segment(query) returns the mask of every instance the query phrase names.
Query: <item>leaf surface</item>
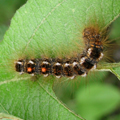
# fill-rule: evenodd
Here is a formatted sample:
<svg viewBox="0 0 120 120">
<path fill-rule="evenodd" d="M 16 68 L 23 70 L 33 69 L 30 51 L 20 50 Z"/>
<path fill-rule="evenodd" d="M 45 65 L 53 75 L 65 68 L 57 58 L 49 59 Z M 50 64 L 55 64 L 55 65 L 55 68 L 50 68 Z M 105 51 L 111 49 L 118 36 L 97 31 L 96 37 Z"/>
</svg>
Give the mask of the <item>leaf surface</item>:
<svg viewBox="0 0 120 120">
<path fill-rule="evenodd" d="M 0 104 L 1 102 L 0 108 L 0 112 L 8 113 L 12 115 L 20 117 L 22 119 L 35 120 L 39 119 L 48 120 L 46 119 L 53 120 L 67 120 L 65 119 L 73 120 L 82 119 L 67 108 L 57 99 L 52 90 L 53 81 L 57 79 L 50 77 L 46 78 L 40 77 L 36 82 L 30 81 L 30 75 L 19 75 L 15 70 L 14 65 L 14 61 L 20 59 L 26 58 L 30 58 L 51 57 L 58 57 L 73 56 L 73 53 L 80 53 L 80 47 L 76 47 L 76 43 L 82 45 L 82 42 L 80 37 L 83 33 L 78 29 L 82 30 L 89 21 L 90 17 L 95 18 L 97 22 L 101 24 L 101 28 L 108 26 L 114 19 L 118 17 L 120 10 L 119 5 L 120 7 L 120 2 L 117 0 L 116 1 L 110 0 L 104 0 L 106 1 L 100 0 L 96 1 L 92 0 L 87 1 L 81 0 L 56 0 L 58 1 L 52 0 L 29 0 L 25 5 L 18 10 L 13 18 L 9 29 L 6 33 L 3 40 L 0 45 Z"/>
</svg>

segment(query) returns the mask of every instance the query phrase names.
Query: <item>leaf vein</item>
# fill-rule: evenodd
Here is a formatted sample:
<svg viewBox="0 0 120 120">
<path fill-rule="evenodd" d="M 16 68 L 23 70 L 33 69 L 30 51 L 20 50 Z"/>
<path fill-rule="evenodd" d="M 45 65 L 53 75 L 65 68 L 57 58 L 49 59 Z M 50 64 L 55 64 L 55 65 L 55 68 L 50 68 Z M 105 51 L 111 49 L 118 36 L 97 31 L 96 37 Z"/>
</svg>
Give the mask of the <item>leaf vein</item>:
<svg viewBox="0 0 120 120">
<path fill-rule="evenodd" d="M 52 13 L 53 12 L 64 2 L 67 0 L 63 0 L 63 1 L 59 3 L 46 15 L 42 20 L 33 33 L 31 37 L 27 43 L 24 51 L 25 52 L 29 45 L 32 39 L 35 35 L 35 34 L 38 30 L 40 27 L 45 21 Z"/>
</svg>

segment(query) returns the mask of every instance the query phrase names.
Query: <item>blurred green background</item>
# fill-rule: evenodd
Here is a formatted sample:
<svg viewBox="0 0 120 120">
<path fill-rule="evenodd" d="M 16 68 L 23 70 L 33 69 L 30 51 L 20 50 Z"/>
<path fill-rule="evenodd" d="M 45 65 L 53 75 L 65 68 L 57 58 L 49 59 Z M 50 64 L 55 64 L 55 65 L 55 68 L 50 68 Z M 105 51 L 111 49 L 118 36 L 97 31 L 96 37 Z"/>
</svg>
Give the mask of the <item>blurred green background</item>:
<svg viewBox="0 0 120 120">
<path fill-rule="evenodd" d="M 9 27 L 11 18 L 12 18 L 16 11 L 18 9 L 24 4 L 26 4 L 24 3 L 28 0 L 0 0 L 0 40 L 4 39 L 3 38 L 3 35 L 8 28 Z"/>
<path fill-rule="evenodd" d="M 55 92 L 57 97 L 65 104 L 71 109 L 84 118 L 88 120 L 120 120 L 120 82 L 113 74 L 106 72 L 92 72 L 85 78 L 78 77 L 77 79 L 70 81 L 69 80 L 65 78 L 65 80 L 61 83 L 55 83 L 53 88 Z M 0 42 L 3 38 L 3 36 L 5 32 L 9 27 L 11 18 L 12 18 L 16 11 L 18 9 L 24 4 L 25 4 L 27 0 L 0 0 Z M 112 27 L 110 38 L 113 39 L 120 37 L 120 16 L 112 25 L 111 29 Z M 118 49 L 114 52 L 113 56 L 116 61 L 120 61 L 120 49 L 118 46 Z M 118 38 L 117 41 L 119 40 Z"/>
</svg>

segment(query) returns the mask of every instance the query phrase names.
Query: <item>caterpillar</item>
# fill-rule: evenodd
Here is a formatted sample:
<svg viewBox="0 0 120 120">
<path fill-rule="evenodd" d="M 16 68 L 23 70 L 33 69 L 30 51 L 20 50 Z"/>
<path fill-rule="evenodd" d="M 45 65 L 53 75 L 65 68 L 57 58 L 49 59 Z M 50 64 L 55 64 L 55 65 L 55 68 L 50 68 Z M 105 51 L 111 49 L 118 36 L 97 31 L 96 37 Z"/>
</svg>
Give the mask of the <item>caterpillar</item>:
<svg viewBox="0 0 120 120">
<path fill-rule="evenodd" d="M 26 59 L 21 59 L 16 61 L 15 63 L 15 67 L 16 71 L 20 73 L 20 74 L 27 73 L 32 75 L 39 74 L 43 74 L 45 78 L 46 77 L 49 76 L 51 73 L 51 75 L 55 75 L 57 78 L 61 78 L 63 76 L 70 77 L 68 78 L 73 79 L 78 75 L 85 77 L 88 73 L 91 70 L 96 69 L 97 63 L 102 59 L 104 54 L 103 53 L 103 38 L 99 31 L 96 28 L 92 27 L 88 27 L 83 30 L 83 39 L 85 43 L 85 48 L 82 53 L 83 54 L 79 54 L 75 57 L 67 58 L 60 59 L 62 58 L 50 58 Z"/>
</svg>

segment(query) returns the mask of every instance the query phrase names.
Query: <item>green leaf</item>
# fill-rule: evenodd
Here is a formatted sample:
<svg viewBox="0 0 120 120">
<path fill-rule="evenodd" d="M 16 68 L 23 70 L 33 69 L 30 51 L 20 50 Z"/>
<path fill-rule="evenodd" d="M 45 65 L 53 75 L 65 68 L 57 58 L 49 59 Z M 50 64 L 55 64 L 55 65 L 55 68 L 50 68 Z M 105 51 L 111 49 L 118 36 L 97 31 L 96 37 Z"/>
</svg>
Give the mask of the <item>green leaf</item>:
<svg viewBox="0 0 120 120">
<path fill-rule="evenodd" d="M 75 111 L 76 111 L 76 101 L 74 99 L 77 91 L 79 90 L 79 91 L 83 90 L 84 87 L 85 89 L 89 88 L 89 85 L 95 83 L 101 83 L 101 81 L 105 80 L 106 76 L 107 74 L 108 76 L 108 72 L 103 71 L 101 72 L 98 71 L 94 72 L 92 71 L 87 77 L 83 77 L 73 80 L 72 80 L 68 82 L 68 79 L 67 82 L 65 78 L 64 82 L 63 80 L 61 84 L 59 83 L 54 84 L 54 88 L 53 86 L 56 95 L 58 99 L 59 99 L 65 103 L 69 108 Z"/>
<path fill-rule="evenodd" d="M 43 81 L 42 80 L 37 82 L 23 80 L 19 81 L 16 81 L 18 80 L 17 77 L 15 82 L 15 80 L 6 81 L 1 85 L 0 90 L 0 97 L 1 103 L 0 108 L 0 112 L 4 112 L 5 111 L 10 114 L 20 117 L 24 119 L 34 120 L 35 119 L 44 119 L 42 120 L 48 119 L 52 120 L 57 119 L 77 119 L 75 120 L 80 119 L 80 117 L 76 115 L 62 104 L 62 103 L 58 101 L 52 90 L 52 80 L 46 83 Z M 7 82 L 8 82 L 8 84 L 4 83 Z"/>
<path fill-rule="evenodd" d="M 76 119 L 83 119 L 79 117 L 57 100 L 52 89 L 53 82 L 55 78 L 50 77 L 43 79 L 43 77 L 40 77 L 37 82 L 30 81 L 30 75 L 19 75 L 14 69 L 14 61 L 23 58 L 29 58 L 52 57 L 73 57 L 76 53 L 80 53 L 80 48 L 81 50 L 83 42 L 82 39 L 82 31 L 87 24 L 89 23 L 91 18 L 96 21 L 101 25 L 101 29 L 103 29 L 109 25 L 114 19 L 118 17 L 120 10 L 119 5 L 120 7 L 120 2 L 111 0 L 91 0 L 87 1 L 83 0 L 78 0 L 74 1 L 68 0 L 57 0 L 59 1 L 51 0 L 29 0 L 26 4 L 17 11 L 11 22 L 10 29 L 5 33 L 4 39 L 0 45 L 0 90 L 0 100 L 1 104 L 0 108 L 0 112 L 6 112 L 12 115 L 18 116 L 23 119 L 34 120 L 40 119 L 47 120 L 45 119 L 53 120 L 58 119 L 63 120 L 67 119 L 71 120 Z"/>
<path fill-rule="evenodd" d="M 100 69 L 100 71 L 109 71 L 112 72 L 120 81 L 120 75 L 119 70 L 120 72 L 120 66 L 119 68 L 120 64 L 120 63 L 104 63 L 102 68 L 101 65 L 98 65 L 98 69 Z"/>
<path fill-rule="evenodd" d="M 79 112 L 79 114 L 80 114 L 87 119 L 92 120 L 96 120 L 103 116 L 104 115 L 105 115 L 113 111 L 117 106 L 118 104 L 119 106 L 120 100 L 120 95 L 119 90 L 114 87 L 107 85 L 95 83 L 96 84 L 92 84 L 89 86 L 89 90 L 83 89 L 81 89 L 77 92 L 76 97 L 77 104 L 77 108 Z"/>
<path fill-rule="evenodd" d="M 111 116 L 107 119 L 105 120 L 120 120 L 120 114 L 116 115 L 118 116 Z"/>
<path fill-rule="evenodd" d="M 3 120 L 24 120 L 22 119 L 18 118 L 14 116 L 2 113 L 0 113 L 0 119 Z"/>
<path fill-rule="evenodd" d="M 120 67 L 118 68 L 111 68 L 111 72 L 114 74 L 116 75 L 114 76 L 118 76 L 117 77 L 120 81 L 120 74 L 119 70 L 120 72 Z"/>
</svg>

